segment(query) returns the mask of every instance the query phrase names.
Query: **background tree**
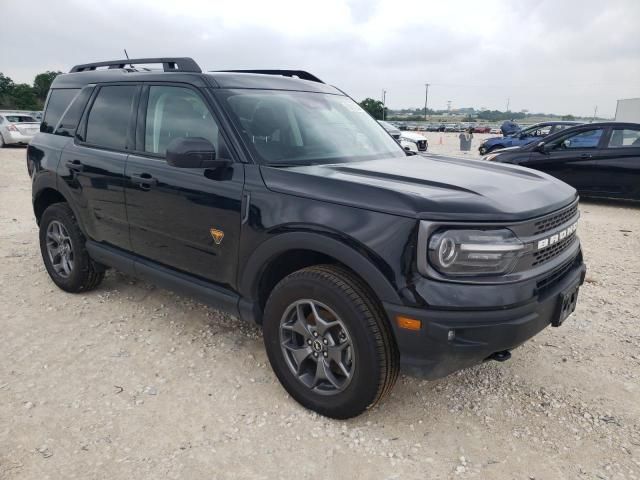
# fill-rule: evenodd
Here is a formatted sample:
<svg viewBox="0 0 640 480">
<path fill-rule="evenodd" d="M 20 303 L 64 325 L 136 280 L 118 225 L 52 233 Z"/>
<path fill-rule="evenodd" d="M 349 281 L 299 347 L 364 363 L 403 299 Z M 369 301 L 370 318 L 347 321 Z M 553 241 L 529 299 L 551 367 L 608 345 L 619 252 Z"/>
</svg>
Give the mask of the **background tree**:
<svg viewBox="0 0 640 480">
<path fill-rule="evenodd" d="M 11 97 L 13 105 L 9 108 L 13 108 L 23 110 L 38 110 L 42 108 L 42 102 L 40 102 L 36 96 L 33 88 L 27 84 L 15 84 L 11 90 Z"/>
<path fill-rule="evenodd" d="M 44 103 L 51 84 L 57 75 L 61 74 L 63 72 L 55 71 L 47 71 L 37 75 L 34 80 L 33 87 L 34 92 L 36 96 L 40 101 Z"/>
<path fill-rule="evenodd" d="M 11 105 L 12 101 L 11 97 L 11 93 L 14 86 L 14 83 L 11 78 L 5 76 L 4 74 L 0 73 L 0 108 L 13 108 Z"/>
<path fill-rule="evenodd" d="M 383 117 L 383 109 L 386 111 L 381 101 L 370 98 L 367 98 L 360 102 L 360 106 L 376 119 L 381 121 Z"/>
</svg>

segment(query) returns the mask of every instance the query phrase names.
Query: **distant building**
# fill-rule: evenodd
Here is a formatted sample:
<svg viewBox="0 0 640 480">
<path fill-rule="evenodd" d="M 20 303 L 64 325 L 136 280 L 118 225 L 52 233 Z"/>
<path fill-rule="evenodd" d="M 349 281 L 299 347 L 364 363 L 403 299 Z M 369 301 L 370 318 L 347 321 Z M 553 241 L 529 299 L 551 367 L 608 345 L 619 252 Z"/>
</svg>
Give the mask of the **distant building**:
<svg viewBox="0 0 640 480">
<path fill-rule="evenodd" d="M 617 106 L 616 110 L 615 121 L 622 122 L 627 122 L 640 123 L 640 98 L 633 98 L 629 99 L 621 99 L 617 101 Z"/>
</svg>

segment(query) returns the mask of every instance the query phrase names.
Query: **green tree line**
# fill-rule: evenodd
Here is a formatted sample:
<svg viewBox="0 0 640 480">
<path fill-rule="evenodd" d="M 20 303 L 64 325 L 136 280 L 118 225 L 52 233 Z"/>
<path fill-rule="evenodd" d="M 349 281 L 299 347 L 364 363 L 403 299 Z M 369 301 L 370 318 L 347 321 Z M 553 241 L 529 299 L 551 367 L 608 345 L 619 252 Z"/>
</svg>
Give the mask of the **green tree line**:
<svg viewBox="0 0 640 480">
<path fill-rule="evenodd" d="M 56 76 L 63 73 L 58 71 L 47 71 L 36 75 L 32 85 L 24 83 L 15 83 L 11 78 L 0 72 L 0 109 L 33 110 L 42 110 L 50 86 Z"/>
</svg>

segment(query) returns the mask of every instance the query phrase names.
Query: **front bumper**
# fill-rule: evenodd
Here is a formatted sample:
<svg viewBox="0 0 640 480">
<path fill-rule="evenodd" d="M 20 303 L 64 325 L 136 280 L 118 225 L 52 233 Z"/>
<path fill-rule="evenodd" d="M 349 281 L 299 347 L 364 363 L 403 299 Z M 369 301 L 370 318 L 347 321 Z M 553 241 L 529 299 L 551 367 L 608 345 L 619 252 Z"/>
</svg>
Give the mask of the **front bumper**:
<svg viewBox="0 0 640 480">
<path fill-rule="evenodd" d="M 407 374 L 429 379 L 441 378 L 458 370 L 478 364 L 487 359 L 494 353 L 516 348 L 548 326 L 557 313 L 560 294 L 572 286 L 584 283 L 586 268 L 580 255 L 568 271 L 549 288 L 545 288 L 528 301 L 509 308 L 496 307 L 470 310 L 415 308 L 394 305 L 385 303 L 384 307 L 391 322 L 400 352 L 402 369 Z M 406 330 L 398 327 L 395 320 L 398 315 L 421 320 L 421 328 L 417 331 Z M 503 289 L 520 288 L 516 286 L 503 285 Z M 450 331 L 454 331 L 454 338 L 449 338 Z"/>
</svg>

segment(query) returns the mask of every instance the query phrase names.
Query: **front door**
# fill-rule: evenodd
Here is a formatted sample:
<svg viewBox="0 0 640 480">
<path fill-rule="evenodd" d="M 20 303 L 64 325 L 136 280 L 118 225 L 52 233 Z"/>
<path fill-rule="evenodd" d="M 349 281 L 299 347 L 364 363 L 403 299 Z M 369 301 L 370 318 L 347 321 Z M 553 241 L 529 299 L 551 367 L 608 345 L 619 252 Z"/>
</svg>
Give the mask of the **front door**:
<svg viewBox="0 0 640 480">
<path fill-rule="evenodd" d="M 136 144 L 137 152 L 130 155 L 126 167 L 126 200 L 132 248 L 136 254 L 174 269 L 215 282 L 225 287 L 234 287 L 241 220 L 241 207 L 244 179 L 244 169 L 242 163 L 234 163 L 223 171 L 198 168 L 179 168 L 171 166 L 165 160 L 167 146 L 174 138 L 189 137 L 204 137 L 213 144 L 218 158 L 230 157 L 223 135 L 214 116 L 205 99 L 199 91 L 184 86 L 166 85 L 152 85 L 144 88 L 139 111 Z"/>
<path fill-rule="evenodd" d="M 530 162 L 526 166 L 548 173 L 571 185 L 580 192 L 590 192 L 597 183 L 597 177 L 600 167 L 598 160 L 600 156 L 600 145 L 603 138 L 604 128 L 594 128 L 570 133 L 546 145 L 545 152 L 532 155 Z"/>
</svg>

